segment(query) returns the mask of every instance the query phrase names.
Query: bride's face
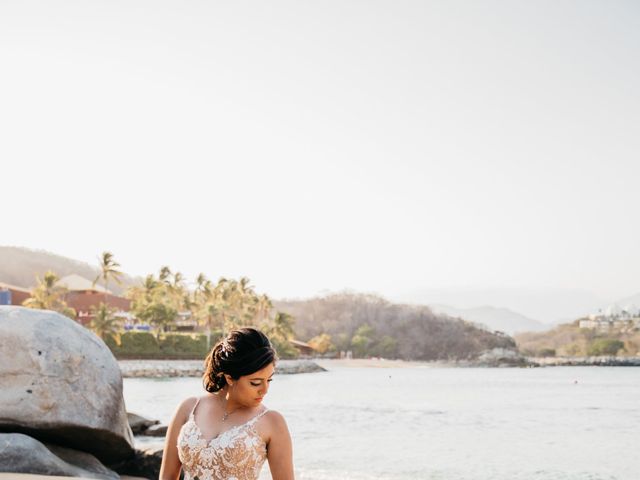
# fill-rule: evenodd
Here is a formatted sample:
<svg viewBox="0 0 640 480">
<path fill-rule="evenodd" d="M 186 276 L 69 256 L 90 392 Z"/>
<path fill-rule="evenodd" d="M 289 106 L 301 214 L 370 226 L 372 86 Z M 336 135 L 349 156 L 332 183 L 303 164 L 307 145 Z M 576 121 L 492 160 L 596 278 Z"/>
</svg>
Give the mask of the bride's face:
<svg viewBox="0 0 640 480">
<path fill-rule="evenodd" d="M 238 380 L 228 379 L 227 380 L 233 382 L 231 388 L 229 388 L 229 393 L 233 398 L 237 402 L 248 407 L 254 407 L 260 404 L 268 392 L 270 383 L 275 372 L 275 366 L 272 362 L 262 369 L 245 376 L 241 376 Z"/>
</svg>

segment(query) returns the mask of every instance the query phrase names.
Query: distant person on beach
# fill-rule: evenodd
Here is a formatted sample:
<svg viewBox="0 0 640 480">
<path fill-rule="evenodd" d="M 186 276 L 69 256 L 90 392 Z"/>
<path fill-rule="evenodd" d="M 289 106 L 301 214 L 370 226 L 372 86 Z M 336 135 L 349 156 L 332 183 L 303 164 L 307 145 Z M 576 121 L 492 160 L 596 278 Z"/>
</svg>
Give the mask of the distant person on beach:
<svg viewBox="0 0 640 480">
<path fill-rule="evenodd" d="M 293 480 L 292 442 L 285 420 L 281 414 L 262 405 L 262 401 L 267 393 L 275 369 L 276 353 L 267 337 L 261 332 L 253 328 L 243 328 L 233 331 L 225 338 L 216 344 L 206 358 L 203 379 L 204 388 L 208 393 L 198 398 L 188 398 L 180 404 L 168 428 L 160 473 L 160 480 L 175 480 L 179 478 L 180 470 L 184 470 L 184 480 L 256 480 L 265 461 L 268 461 L 273 480 Z"/>
</svg>

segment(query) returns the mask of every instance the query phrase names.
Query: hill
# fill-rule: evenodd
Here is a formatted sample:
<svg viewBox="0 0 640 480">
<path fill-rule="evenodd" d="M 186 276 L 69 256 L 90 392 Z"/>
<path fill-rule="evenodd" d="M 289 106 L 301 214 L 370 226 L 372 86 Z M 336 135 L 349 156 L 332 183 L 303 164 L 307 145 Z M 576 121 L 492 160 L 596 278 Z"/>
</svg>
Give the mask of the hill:
<svg viewBox="0 0 640 480">
<path fill-rule="evenodd" d="M 515 340 L 519 350 L 524 354 L 530 356 L 586 356 L 603 354 L 640 355 L 640 330 L 631 331 L 623 329 L 611 329 L 605 333 L 592 329 L 579 328 L 579 319 L 574 322 L 560 325 L 551 330 L 544 332 L 531 332 L 514 335 Z M 615 345 L 614 342 L 619 342 L 620 349 L 615 352 L 597 351 L 608 345 Z"/>
<path fill-rule="evenodd" d="M 95 266 L 42 250 L 33 250 L 21 247 L 5 246 L 0 246 L 0 281 L 24 288 L 33 288 L 37 283 L 37 276 L 42 277 L 45 272 L 50 270 L 57 274 L 59 278 L 72 274 L 77 274 L 92 281 L 97 277 L 99 271 L 97 265 Z M 136 279 L 127 275 L 122 276 L 123 285 L 119 286 L 114 283 L 109 283 L 109 289 L 115 294 L 120 294 L 129 286 L 138 283 Z"/>
<path fill-rule="evenodd" d="M 490 332 L 463 320 L 436 314 L 426 306 L 395 304 L 375 295 L 340 293 L 306 300 L 278 301 L 273 303 L 277 310 L 289 313 L 295 318 L 295 332 L 298 338 L 308 340 L 324 333 L 329 334 L 337 350 L 353 350 L 357 356 L 378 356 L 411 360 L 447 360 L 476 358 L 483 351 L 495 348 L 512 348 L 516 345 L 511 337 Z"/>
<path fill-rule="evenodd" d="M 501 331 L 510 335 L 520 332 L 539 331 L 547 330 L 552 327 L 547 325 L 506 308 L 501 308 L 490 306 L 484 306 L 472 308 L 457 308 L 446 305 L 435 304 L 429 306 L 434 312 L 448 315 L 452 317 L 459 318 L 478 324 L 482 325 L 491 330 Z"/>
</svg>

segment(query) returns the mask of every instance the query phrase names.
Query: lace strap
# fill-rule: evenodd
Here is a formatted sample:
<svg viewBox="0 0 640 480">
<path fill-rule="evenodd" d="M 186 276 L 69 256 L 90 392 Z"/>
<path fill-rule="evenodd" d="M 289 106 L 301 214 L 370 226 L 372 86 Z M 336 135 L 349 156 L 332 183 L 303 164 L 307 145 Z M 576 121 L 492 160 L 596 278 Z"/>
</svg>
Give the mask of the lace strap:
<svg viewBox="0 0 640 480">
<path fill-rule="evenodd" d="M 251 424 L 255 422 L 267 413 L 270 410 L 267 408 L 266 407 L 263 411 L 255 416 L 246 423 Z"/>
<path fill-rule="evenodd" d="M 199 403 L 200 399 L 199 397 L 198 397 L 189 415 L 189 418 L 194 418 L 194 416 L 195 410 Z"/>
</svg>

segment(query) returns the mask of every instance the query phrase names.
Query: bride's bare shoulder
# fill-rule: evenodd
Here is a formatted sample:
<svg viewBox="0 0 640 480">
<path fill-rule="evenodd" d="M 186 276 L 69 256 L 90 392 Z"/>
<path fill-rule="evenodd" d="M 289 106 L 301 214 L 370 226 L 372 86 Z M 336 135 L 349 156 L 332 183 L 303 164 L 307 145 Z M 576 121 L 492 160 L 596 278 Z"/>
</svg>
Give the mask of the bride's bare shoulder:
<svg viewBox="0 0 640 480">
<path fill-rule="evenodd" d="M 277 411 L 269 409 L 264 415 L 264 420 L 267 427 L 272 434 L 285 431 L 288 431 L 287 423 L 283 415 Z"/>
<path fill-rule="evenodd" d="M 176 409 L 174 416 L 174 419 L 179 419 L 184 423 L 200 399 L 197 397 L 188 397 L 181 402 Z"/>
</svg>

